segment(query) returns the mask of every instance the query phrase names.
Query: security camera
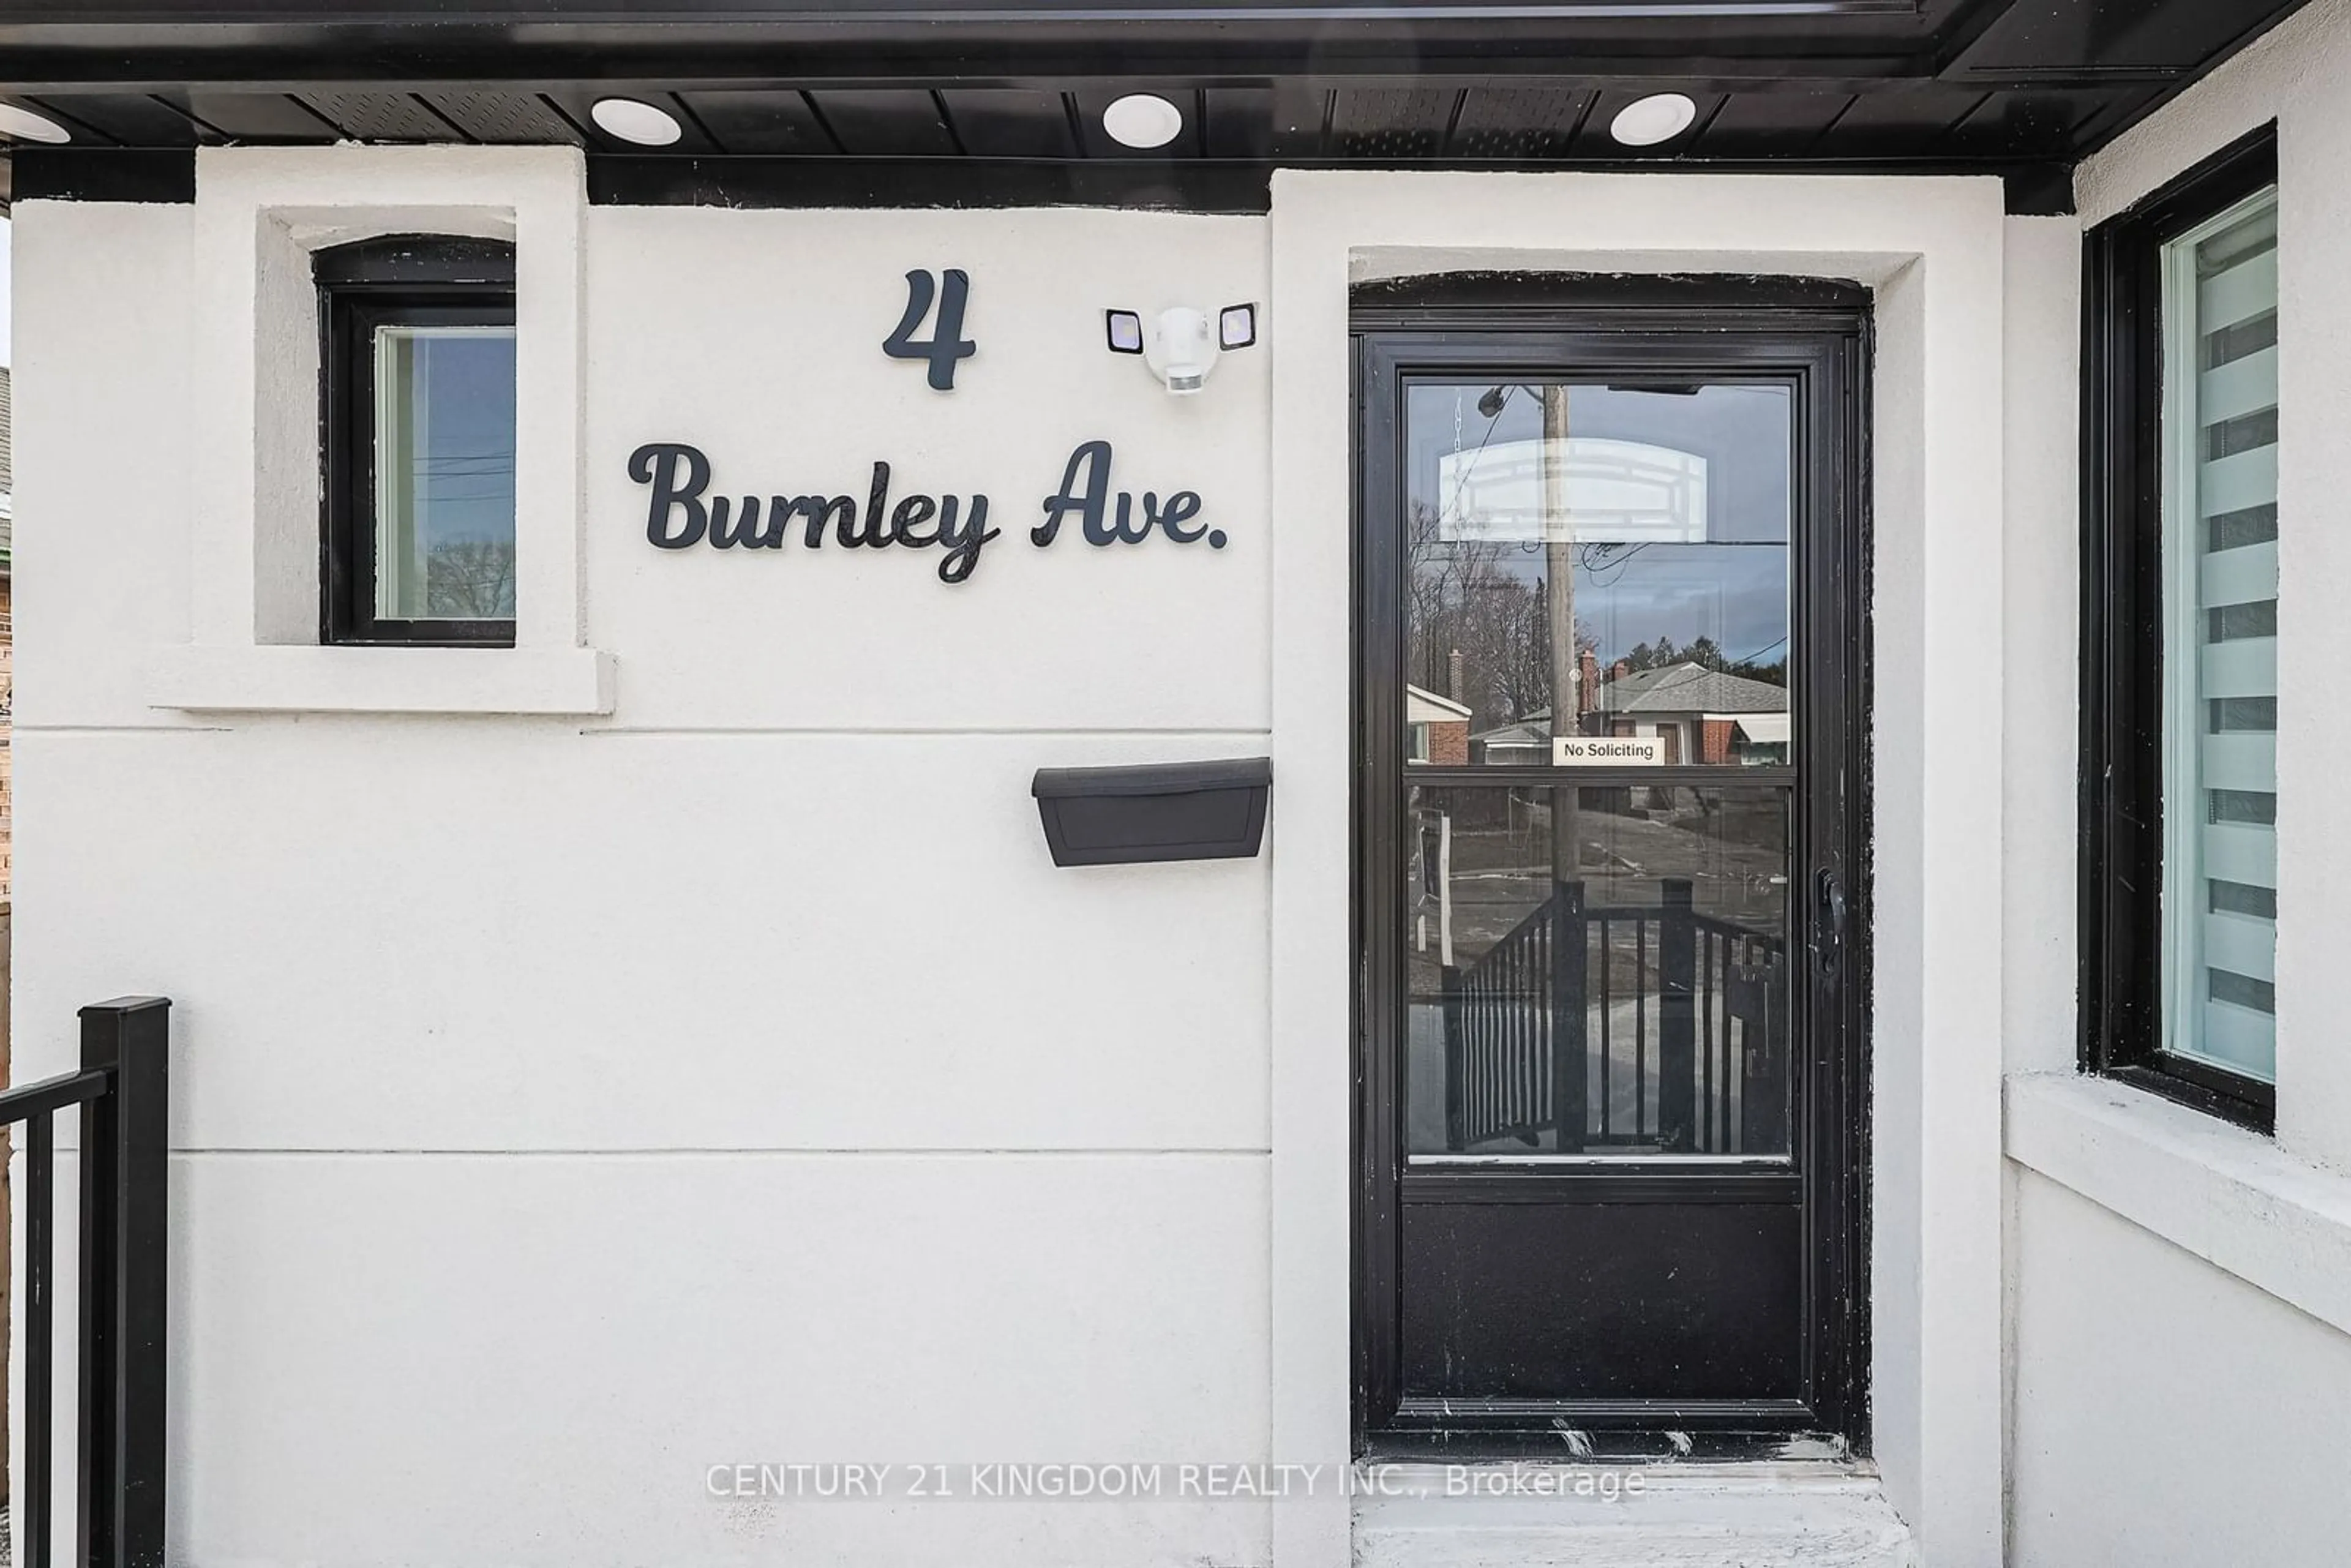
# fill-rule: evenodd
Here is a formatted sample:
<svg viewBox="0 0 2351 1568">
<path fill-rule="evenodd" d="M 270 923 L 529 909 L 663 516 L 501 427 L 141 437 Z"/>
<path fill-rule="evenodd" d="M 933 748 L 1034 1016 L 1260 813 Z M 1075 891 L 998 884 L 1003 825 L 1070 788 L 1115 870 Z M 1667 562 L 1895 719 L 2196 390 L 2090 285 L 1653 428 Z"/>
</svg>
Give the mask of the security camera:
<svg viewBox="0 0 2351 1568">
<path fill-rule="evenodd" d="M 1251 346 L 1256 342 L 1256 306 L 1240 305 L 1224 308 L 1213 326 L 1206 311 L 1181 306 L 1163 310 L 1146 325 L 1140 313 L 1114 308 L 1105 313 L 1108 345 L 1113 352 L 1142 356 L 1147 368 L 1176 396 L 1198 392 L 1222 352 Z"/>
</svg>

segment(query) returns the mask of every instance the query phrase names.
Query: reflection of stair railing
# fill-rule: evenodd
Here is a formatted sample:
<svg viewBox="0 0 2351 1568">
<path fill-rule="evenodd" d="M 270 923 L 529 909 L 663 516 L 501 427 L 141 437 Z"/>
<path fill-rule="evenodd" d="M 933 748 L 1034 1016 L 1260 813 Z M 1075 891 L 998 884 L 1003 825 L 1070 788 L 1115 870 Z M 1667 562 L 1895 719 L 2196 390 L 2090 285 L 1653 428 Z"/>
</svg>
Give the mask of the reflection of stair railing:
<svg viewBox="0 0 2351 1568">
<path fill-rule="evenodd" d="M 1461 1153 L 1499 1141 L 1566 1152 L 1787 1154 L 1788 976 L 1782 939 L 1695 912 L 1689 881 L 1667 880 L 1658 906 L 1587 906 L 1583 883 L 1557 883 L 1553 894 L 1470 966 L 1442 968 L 1447 1148 Z"/>
</svg>

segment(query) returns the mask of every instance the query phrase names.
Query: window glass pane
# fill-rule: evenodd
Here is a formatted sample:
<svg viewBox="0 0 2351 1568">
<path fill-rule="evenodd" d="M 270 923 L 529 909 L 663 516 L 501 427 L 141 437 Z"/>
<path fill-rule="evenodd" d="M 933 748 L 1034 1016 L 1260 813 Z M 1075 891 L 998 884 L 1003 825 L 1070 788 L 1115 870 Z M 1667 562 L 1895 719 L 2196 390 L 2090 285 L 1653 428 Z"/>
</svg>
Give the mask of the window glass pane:
<svg viewBox="0 0 2351 1568">
<path fill-rule="evenodd" d="M 1407 1150 L 1416 1156 L 1784 1157 L 1791 1148 L 1788 1067 L 1792 1031 L 1788 791 L 1777 788 L 1619 786 L 1568 788 L 1411 788 L 1407 810 L 1405 935 Z"/>
<path fill-rule="evenodd" d="M 1406 389 L 1406 725 L 1430 727 L 1429 761 L 1473 766 L 1749 764 L 1786 762 L 1790 739 L 1789 522 L 1793 486 L 1792 390 L 1784 384 L 1717 384 L 1655 390 L 1587 383 L 1416 382 Z"/>
<path fill-rule="evenodd" d="M 2255 197 L 2168 246 L 2164 251 L 2166 711 L 2165 1049 L 2267 1082 L 2274 1079 L 2275 816 L 2278 378 L 2277 208 L 2274 191 Z"/>
<path fill-rule="evenodd" d="M 384 619 L 511 619 L 515 612 L 515 343 L 513 329 L 385 326 L 376 329 L 376 616 Z"/>
</svg>

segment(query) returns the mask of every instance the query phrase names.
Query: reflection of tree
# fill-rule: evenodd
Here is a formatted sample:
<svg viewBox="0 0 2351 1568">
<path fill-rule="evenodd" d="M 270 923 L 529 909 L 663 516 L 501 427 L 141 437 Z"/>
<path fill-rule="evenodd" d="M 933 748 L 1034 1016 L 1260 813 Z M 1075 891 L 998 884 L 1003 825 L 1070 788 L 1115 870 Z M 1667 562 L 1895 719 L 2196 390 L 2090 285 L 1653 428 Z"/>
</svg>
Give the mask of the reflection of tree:
<svg viewBox="0 0 2351 1568">
<path fill-rule="evenodd" d="M 1414 502 L 1407 518 L 1408 681 L 1429 691 L 1454 696 L 1471 707 L 1478 727 L 1514 719 L 1549 708 L 1552 702 L 1551 636 L 1544 580 L 1516 575 L 1502 565 L 1519 548 L 1507 540 L 1443 538 L 1438 512 L 1425 503 Z M 1450 659 L 1457 651 L 1463 656 L 1462 690 L 1450 691 Z M 1578 619 L 1576 641 L 1580 652 L 1597 647 L 1586 623 Z"/>
<path fill-rule="evenodd" d="M 1690 664 L 1702 668 L 1776 685 L 1787 685 L 1786 654 L 1766 664 L 1752 655 L 1734 660 L 1727 657 L 1712 639 L 1702 634 L 1686 646 L 1677 647 L 1668 636 L 1660 636 L 1655 643 L 1642 643 L 1622 656 L 1622 661 L 1632 672 Z"/>
<path fill-rule="evenodd" d="M 435 619 L 496 619 L 512 617 L 515 604 L 515 547 L 509 540 L 461 539 L 434 544 L 426 554 L 426 613 Z"/>
</svg>

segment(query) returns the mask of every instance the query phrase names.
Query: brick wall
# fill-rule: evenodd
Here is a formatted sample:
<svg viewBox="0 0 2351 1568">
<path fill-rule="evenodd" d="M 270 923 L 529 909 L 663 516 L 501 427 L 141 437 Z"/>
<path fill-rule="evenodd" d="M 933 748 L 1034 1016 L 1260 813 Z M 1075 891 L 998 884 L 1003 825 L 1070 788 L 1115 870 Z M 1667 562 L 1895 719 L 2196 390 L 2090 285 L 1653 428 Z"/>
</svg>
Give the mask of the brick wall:
<svg viewBox="0 0 2351 1568">
<path fill-rule="evenodd" d="M 1440 767 L 1462 767 L 1469 765 L 1469 723 L 1466 720 L 1431 722 L 1428 726 L 1428 761 L 1430 765 Z"/>
<path fill-rule="evenodd" d="M 9 998 L 11 974 L 12 917 L 9 899 L 12 829 L 13 617 L 10 577 L 0 571 L 0 1083 L 13 1082 L 9 1047 L 10 1032 Z M 13 1197 L 7 1178 L 13 1146 L 8 1129 L 0 1128 L 0 1359 L 5 1359 L 9 1348 L 8 1333 L 11 1312 Z M 0 1423 L 0 1507 L 8 1502 L 7 1437 L 5 1423 Z"/>
<path fill-rule="evenodd" d="M 11 884 L 13 815 L 12 795 L 13 629 L 11 578 L 0 574 L 0 909 L 7 906 Z"/>
</svg>

